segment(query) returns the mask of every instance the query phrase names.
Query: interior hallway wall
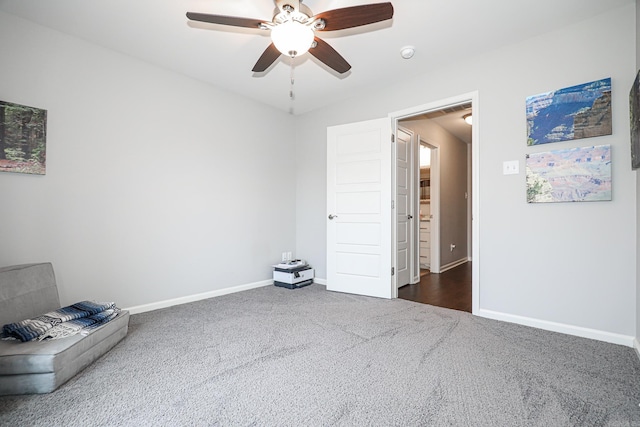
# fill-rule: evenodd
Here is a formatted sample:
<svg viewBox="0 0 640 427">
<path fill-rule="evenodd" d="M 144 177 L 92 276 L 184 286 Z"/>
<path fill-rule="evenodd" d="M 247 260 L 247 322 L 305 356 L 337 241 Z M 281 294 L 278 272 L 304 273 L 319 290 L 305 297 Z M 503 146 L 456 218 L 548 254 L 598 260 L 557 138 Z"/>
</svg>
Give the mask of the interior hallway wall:
<svg viewBox="0 0 640 427">
<path fill-rule="evenodd" d="M 280 131 L 293 126 L 292 116 L 216 88 L 0 12 L 1 100 L 42 108 L 48 110 L 47 167 L 46 176 L 0 173 L 1 265 L 53 261 L 63 304 L 88 299 L 115 301 L 121 307 L 136 306 L 270 280 L 271 265 L 279 261 L 281 252 L 295 250 L 295 194 L 288 192 L 275 193 L 295 180 L 294 137 Z"/>
<path fill-rule="evenodd" d="M 636 175 L 630 168 L 628 97 L 636 66 L 635 6 L 631 4 L 585 21 L 481 55 L 467 54 L 465 59 L 453 65 L 434 66 L 419 77 L 364 91 L 360 95 L 299 117 L 296 123 L 298 129 L 297 248 L 317 269 L 318 277 L 326 277 L 326 126 L 384 117 L 390 114 L 478 90 L 479 97 L 477 123 L 480 143 L 479 160 L 479 199 L 480 309 L 484 315 L 531 323 L 541 327 L 566 326 L 574 333 L 595 334 L 598 338 L 629 343 L 636 332 L 636 232 L 636 188 Z M 524 161 L 527 153 L 609 143 L 612 147 L 613 200 L 609 202 L 538 204 L 526 204 Z M 533 147 L 526 146 L 525 98 L 529 96 L 607 77 L 612 77 L 613 135 Z M 502 175 L 502 162 L 509 160 L 519 160 L 520 175 Z"/>
<path fill-rule="evenodd" d="M 467 245 L 467 199 L 465 193 L 467 193 L 467 144 L 457 138 L 431 120 L 409 120 L 400 122 L 403 126 L 411 130 L 428 143 L 439 148 L 440 165 L 440 268 L 467 258 L 470 250 Z M 451 250 L 451 244 L 455 244 L 455 248 Z"/>
</svg>

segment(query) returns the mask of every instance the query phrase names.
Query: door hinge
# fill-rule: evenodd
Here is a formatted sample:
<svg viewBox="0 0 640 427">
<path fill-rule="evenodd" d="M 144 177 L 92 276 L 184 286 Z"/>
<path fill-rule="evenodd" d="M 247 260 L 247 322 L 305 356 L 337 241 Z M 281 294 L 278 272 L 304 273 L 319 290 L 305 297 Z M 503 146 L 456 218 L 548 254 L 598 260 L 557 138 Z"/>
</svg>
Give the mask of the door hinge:
<svg viewBox="0 0 640 427">
<path fill-rule="evenodd" d="M 394 143 L 395 143 L 395 136 L 392 132 L 391 137 L 391 142 Z"/>
<path fill-rule="evenodd" d="M 395 272 L 395 268 L 393 266 L 391 269 L 391 276 L 394 276 Z"/>
<path fill-rule="evenodd" d="M 394 209 L 395 209 L 395 203 L 393 199 L 391 202 L 391 208 Z"/>
</svg>

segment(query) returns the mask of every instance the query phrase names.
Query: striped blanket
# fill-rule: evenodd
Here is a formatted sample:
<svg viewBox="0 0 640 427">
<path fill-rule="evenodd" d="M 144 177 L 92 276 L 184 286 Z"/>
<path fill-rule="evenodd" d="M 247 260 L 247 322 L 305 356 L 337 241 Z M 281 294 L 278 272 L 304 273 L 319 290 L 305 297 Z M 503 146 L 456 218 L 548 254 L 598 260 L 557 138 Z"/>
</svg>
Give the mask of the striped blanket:
<svg viewBox="0 0 640 427">
<path fill-rule="evenodd" d="M 115 318 L 120 311 L 113 302 L 103 303 L 88 301 L 82 301 L 36 317 L 18 322 L 4 325 L 2 330 L 3 336 L 18 339 L 24 342 L 36 340 L 63 338 L 84 331 L 88 331 L 101 325 Z"/>
</svg>

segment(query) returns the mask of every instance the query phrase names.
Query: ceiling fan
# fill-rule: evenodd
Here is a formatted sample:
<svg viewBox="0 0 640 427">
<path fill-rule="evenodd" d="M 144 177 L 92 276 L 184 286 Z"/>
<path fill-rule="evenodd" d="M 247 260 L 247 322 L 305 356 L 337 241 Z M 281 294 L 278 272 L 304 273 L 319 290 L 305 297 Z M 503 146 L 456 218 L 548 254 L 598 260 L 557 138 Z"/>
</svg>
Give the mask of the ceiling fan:
<svg viewBox="0 0 640 427">
<path fill-rule="evenodd" d="M 262 54 L 252 69 L 253 72 L 264 72 L 283 54 L 293 58 L 308 52 L 341 75 L 346 72 L 352 67 L 340 54 L 327 43 L 315 35 L 315 31 L 332 31 L 357 27 L 391 19 L 393 15 L 393 7 L 390 2 L 361 5 L 331 10 L 312 16 L 306 13 L 306 9 L 301 8 L 302 0 L 275 0 L 278 11 L 273 17 L 271 22 L 256 19 L 199 13 L 187 12 L 186 16 L 189 20 L 246 28 L 252 28 L 271 31 L 272 42 Z"/>
</svg>

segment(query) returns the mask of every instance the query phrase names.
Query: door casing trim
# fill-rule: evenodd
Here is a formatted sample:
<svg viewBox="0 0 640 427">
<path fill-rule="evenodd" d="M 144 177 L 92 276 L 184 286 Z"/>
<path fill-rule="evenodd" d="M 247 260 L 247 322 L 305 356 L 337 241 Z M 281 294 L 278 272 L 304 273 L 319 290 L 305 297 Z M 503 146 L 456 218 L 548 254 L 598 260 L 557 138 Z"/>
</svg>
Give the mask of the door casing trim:
<svg viewBox="0 0 640 427">
<path fill-rule="evenodd" d="M 480 177 L 479 156 L 481 143 L 480 134 L 481 114 L 478 91 L 474 91 L 435 101 L 387 114 L 391 121 L 392 133 L 397 134 L 399 120 L 407 119 L 417 115 L 446 108 L 465 103 L 471 103 L 473 119 L 471 160 L 472 178 L 472 207 L 471 211 L 472 221 L 471 229 L 472 247 L 472 314 L 478 314 L 480 310 L 480 258 L 479 254 L 480 242 L 479 226 L 480 222 L 479 201 L 480 197 L 479 186 Z M 395 266 L 395 239 L 396 217 L 392 215 L 393 220 L 392 229 L 392 265 Z M 392 275 L 392 280 L 390 284 L 392 288 L 392 298 L 398 298 L 396 277 Z M 396 156 L 393 152 L 392 159 L 392 179 L 396 172 L 395 168 Z M 392 198 L 395 199 L 395 178 L 392 182 Z"/>
</svg>

